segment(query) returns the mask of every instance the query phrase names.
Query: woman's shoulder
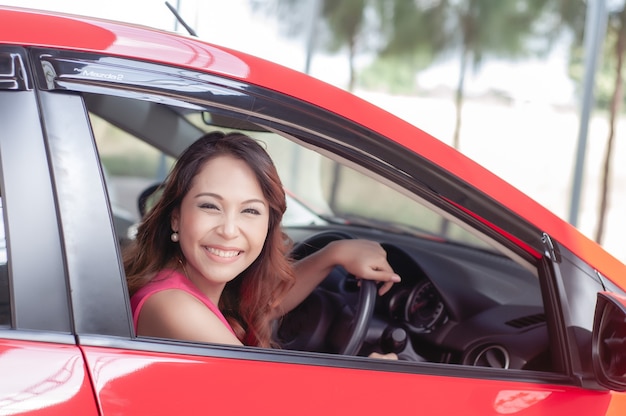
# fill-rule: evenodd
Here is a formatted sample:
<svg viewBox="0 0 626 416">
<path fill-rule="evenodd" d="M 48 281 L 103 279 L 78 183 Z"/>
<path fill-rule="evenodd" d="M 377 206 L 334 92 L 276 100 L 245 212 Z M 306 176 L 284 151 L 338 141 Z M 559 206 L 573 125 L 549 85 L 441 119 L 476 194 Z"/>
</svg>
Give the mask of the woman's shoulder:
<svg viewBox="0 0 626 416">
<path fill-rule="evenodd" d="M 131 297 L 131 307 L 134 313 L 140 307 L 146 299 L 159 292 L 171 289 L 179 289 L 188 292 L 192 292 L 184 282 L 185 276 L 173 269 L 163 269 L 155 274 L 149 281 L 135 292 Z"/>
<path fill-rule="evenodd" d="M 183 274 L 174 269 L 162 269 L 151 277 L 147 279 L 147 283 L 137 290 L 135 294 L 140 296 L 157 291 L 168 289 L 173 289 L 178 288 L 187 289 L 186 278 Z"/>
<path fill-rule="evenodd" d="M 146 333 L 159 334 L 168 337 L 180 339 L 213 341 L 217 342 L 221 339 L 228 339 L 230 344 L 237 341 L 232 328 L 217 306 L 215 305 L 180 272 L 168 269 L 159 272 L 144 286 L 131 297 L 131 306 L 133 314 L 135 328 L 139 333 L 139 318 L 141 314 L 144 332 L 148 328 L 152 328 Z M 212 328 L 211 335 L 201 336 L 193 329 L 199 327 Z M 218 334 L 223 333 L 225 329 L 227 334 L 225 338 Z M 218 338 L 211 338 L 216 334 Z"/>
<path fill-rule="evenodd" d="M 138 320 L 136 329 L 139 335 L 152 336 L 183 340 L 205 342 L 212 342 L 239 345 L 241 344 L 236 337 L 229 324 L 225 321 L 220 313 L 209 309 L 190 293 L 175 289 L 167 289 L 153 294 L 144 302 L 141 312 L 141 321 Z"/>
</svg>

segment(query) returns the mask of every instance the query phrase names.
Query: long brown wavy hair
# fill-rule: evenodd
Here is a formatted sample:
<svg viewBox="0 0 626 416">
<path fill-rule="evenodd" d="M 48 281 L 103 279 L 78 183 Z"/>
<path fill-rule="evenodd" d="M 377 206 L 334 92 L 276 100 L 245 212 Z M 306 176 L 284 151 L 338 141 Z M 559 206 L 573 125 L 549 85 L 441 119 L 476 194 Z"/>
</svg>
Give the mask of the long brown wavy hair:
<svg viewBox="0 0 626 416">
<path fill-rule="evenodd" d="M 179 244 L 171 241 L 171 216 L 191 187 L 196 175 L 209 160 L 221 155 L 233 156 L 245 162 L 254 172 L 270 208 L 268 233 L 261 253 L 251 265 L 225 287 L 218 306 L 234 329 L 237 336 L 245 345 L 265 347 L 273 347 L 271 315 L 274 310 L 294 283 L 293 271 L 288 255 L 292 243 L 280 226 L 286 207 L 285 192 L 274 164 L 267 152 L 257 141 L 241 133 L 212 132 L 205 135 L 188 147 L 179 158 L 164 183 L 161 196 L 138 227 L 136 238 L 124 249 L 123 258 L 128 286 L 131 296 L 158 272 L 167 267 L 176 267 L 179 260 L 185 261 Z"/>
</svg>

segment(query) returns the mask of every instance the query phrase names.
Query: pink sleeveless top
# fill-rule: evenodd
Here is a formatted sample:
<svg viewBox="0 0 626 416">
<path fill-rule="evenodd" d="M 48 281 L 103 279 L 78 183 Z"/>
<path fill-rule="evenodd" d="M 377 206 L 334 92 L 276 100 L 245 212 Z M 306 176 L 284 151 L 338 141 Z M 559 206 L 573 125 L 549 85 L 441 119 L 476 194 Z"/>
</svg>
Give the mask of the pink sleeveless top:
<svg viewBox="0 0 626 416">
<path fill-rule="evenodd" d="M 216 305 L 207 297 L 184 275 L 174 270 L 168 269 L 164 269 L 158 273 L 144 286 L 137 291 L 131 298 L 131 308 L 133 315 L 133 319 L 135 330 L 137 330 L 138 320 L 139 314 L 144 303 L 150 296 L 160 291 L 174 289 L 181 290 L 190 294 L 199 300 L 213 312 L 230 331 L 234 333 L 230 325 Z"/>
</svg>

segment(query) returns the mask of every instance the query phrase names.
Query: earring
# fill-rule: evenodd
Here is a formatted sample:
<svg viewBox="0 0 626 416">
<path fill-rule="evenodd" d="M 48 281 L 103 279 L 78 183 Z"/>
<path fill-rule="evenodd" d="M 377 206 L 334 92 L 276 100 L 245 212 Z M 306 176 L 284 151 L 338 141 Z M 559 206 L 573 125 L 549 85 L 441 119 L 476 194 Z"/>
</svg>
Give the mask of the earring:
<svg viewBox="0 0 626 416">
<path fill-rule="evenodd" d="M 177 242 L 179 241 L 179 236 L 178 232 L 173 232 L 171 235 L 171 241 L 176 243 Z"/>
</svg>

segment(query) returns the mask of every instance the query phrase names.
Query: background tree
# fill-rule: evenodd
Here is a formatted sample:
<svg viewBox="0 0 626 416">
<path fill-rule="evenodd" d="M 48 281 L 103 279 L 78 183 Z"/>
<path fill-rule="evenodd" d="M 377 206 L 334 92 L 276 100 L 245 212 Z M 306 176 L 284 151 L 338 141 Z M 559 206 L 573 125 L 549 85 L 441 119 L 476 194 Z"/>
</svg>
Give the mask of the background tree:
<svg viewBox="0 0 626 416">
<path fill-rule="evenodd" d="M 320 48 L 328 53 L 335 54 L 343 50 L 347 51 L 349 69 L 348 90 L 354 91 L 356 80 L 356 59 L 359 54 L 370 53 L 376 49 L 379 36 L 379 20 L 374 8 L 376 0 L 281 0 L 272 0 L 266 2 L 252 1 L 253 10 L 270 12 L 277 16 L 279 26 L 285 34 L 292 37 L 306 35 L 312 24 L 315 38 L 311 44 L 313 48 Z M 316 16 L 311 14 L 312 9 L 320 13 Z M 320 2 L 319 6 L 315 6 L 314 2 Z M 318 20 L 311 23 L 311 19 Z"/>
<path fill-rule="evenodd" d="M 456 112 L 453 146 L 459 149 L 466 78 L 470 70 L 477 71 L 486 60 L 496 58 L 516 59 L 548 53 L 556 39 L 562 40 L 566 32 L 571 43 L 570 76 L 581 85 L 582 73 L 583 38 L 588 0 L 304 0 L 273 0 L 261 2 L 251 1 L 257 7 L 271 10 L 281 24 L 281 28 L 289 35 L 302 34 L 311 27 L 311 4 L 318 3 L 319 21 L 314 21 L 316 45 L 327 52 L 347 51 L 350 72 L 348 89 L 353 92 L 357 80 L 356 57 L 360 54 L 370 54 L 375 58 L 372 64 L 361 73 L 361 84 L 369 88 L 385 88 L 387 92 L 412 92 L 416 73 L 439 59 L 458 59 L 459 71 L 454 99 Z M 602 242 L 610 185 L 611 157 L 616 131 L 616 123 L 623 99 L 622 72 L 626 32 L 623 3 L 610 17 L 607 34 L 607 41 L 597 85 L 597 103 L 609 110 L 609 131 L 603 167 L 598 219 L 595 240 Z"/>
<path fill-rule="evenodd" d="M 448 36 L 452 31 L 439 30 L 445 25 L 446 16 L 442 12 L 443 8 L 425 7 L 420 4 L 424 1 L 406 0 L 377 0 L 374 4 L 376 13 L 379 19 L 379 47 L 372 63 L 364 69 L 360 78 L 360 84 L 367 88 L 382 89 L 392 92 L 411 93 L 415 92 L 415 79 L 416 73 L 432 64 L 435 58 L 446 45 L 450 43 Z"/>
<path fill-rule="evenodd" d="M 608 110 L 608 135 L 603 159 L 599 197 L 597 221 L 594 240 L 602 245 L 609 202 L 612 156 L 617 129 L 617 125 L 624 99 L 623 86 L 624 55 L 626 46 L 626 10 L 623 1 L 611 1 L 608 17 L 606 35 L 602 52 L 601 63 L 596 77 L 595 88 L 595 105 L 599 108 Z M 583 57 L 585 52 L 583 48 L 584 23 L 586 7 L 584 0 L 560 0 L 560 7 L 559 11 L 564 23 L 571 29 L 575 36 L 570 57 L 570 77 L 582 86 L 583 72 Z"/>
<path fill-rule="evenodd" d="M 382 22 L 388 37 L 387 47 L 382 50 L 383 55 L 404 56 L 414 54 L 422 56 L 426 53 L 433 57 L 448 58 L 454 55 L 459 57 L 459 75 L 455 92 L 456 118 L 452 145 L 459 149 L 466 75 L 470 69 L 477 71 L 486 58 L 507 58 L 511 59 L 548 52 L 554 38 L 554 26 L 544 19 L 550 4 L 548 0 L 521 0 L 517 1 L 485 0 L 389 0 L 395 10 L 391 15 L 391 20 Z"/>
<path fill-rule="evenodd" d="M 610 179 L 611 173 L 612 155 L 617 127 L 617 120 L 620 114 L 622 105 L 624 99 L 623 92 L 623 73 L 624 55 L 626 48 L 626 9 L 622 4 L 621 9 L 609 14 L 607 29 L 607 35 L 605 43 L 603 66 L 611 69 L 613 74 L 613 83 L 612 94 L 609 105 L 609 131 L 605 151 L 601 179 L 601 183 L 600 198 L 598 212 L 598 222 L 596 228 L 595 241 L 602 245 L 606 218 L 609 202 Z"/>
</svg>

